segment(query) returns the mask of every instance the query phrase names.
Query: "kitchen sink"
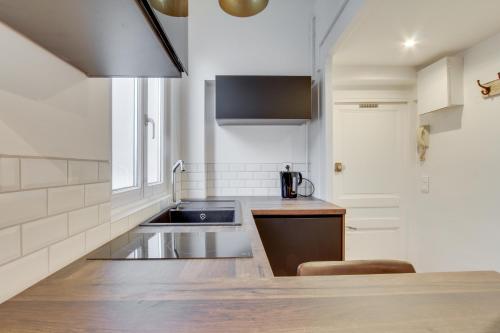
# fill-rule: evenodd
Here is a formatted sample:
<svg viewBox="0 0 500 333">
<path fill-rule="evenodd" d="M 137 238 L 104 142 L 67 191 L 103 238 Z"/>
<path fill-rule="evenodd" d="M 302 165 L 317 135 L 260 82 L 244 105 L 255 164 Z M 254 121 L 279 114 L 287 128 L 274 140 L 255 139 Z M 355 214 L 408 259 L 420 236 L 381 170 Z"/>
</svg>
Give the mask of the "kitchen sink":
<svg viewBox="0 0 500 333">
<path fill-rule="evenodd" d="M 181 225 L 186 226 L 191 225 L 196 226 L 219 225 L 241 225 L 240 205 L 238 201 L 234 200 L 199 200 L 183 202 L 179 205 L 170 207 L 162 211 L 141 224 L 141 226 Z"/>
</svg>

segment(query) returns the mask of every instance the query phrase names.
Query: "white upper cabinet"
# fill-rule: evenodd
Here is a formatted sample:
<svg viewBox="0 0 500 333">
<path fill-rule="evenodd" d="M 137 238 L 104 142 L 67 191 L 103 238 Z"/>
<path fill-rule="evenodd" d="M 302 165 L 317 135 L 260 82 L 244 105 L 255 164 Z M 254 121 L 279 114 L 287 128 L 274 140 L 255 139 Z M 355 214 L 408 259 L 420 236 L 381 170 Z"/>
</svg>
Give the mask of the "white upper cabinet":
<svg viewBox="0 0 500 333">
<path fill-rule="evenodd" d="M 451 107 L 463 105 L 463 58 L 459 57 L 446 57 L 426 67 L 418 72 L 417 90 L 418 98 L 418 113 L 422 114 Z"/>
</svg>

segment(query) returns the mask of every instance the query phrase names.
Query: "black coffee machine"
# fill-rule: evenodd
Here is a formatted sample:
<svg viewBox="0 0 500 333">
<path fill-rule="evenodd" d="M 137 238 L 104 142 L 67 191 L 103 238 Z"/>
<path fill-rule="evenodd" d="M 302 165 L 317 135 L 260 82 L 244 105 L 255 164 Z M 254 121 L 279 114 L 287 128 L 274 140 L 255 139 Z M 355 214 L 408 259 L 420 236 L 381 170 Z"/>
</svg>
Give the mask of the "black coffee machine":
<svg viewBox="0 0 500 333">
<path fill-rule="evenodd" d="M 282 198 L 297 198 L 298 192 L 298 187 L 302 182 L 303 178 L 301 172 L 291 172 L 289 164 L 286 167 L 286 171 L 280 171 L 281 187 L 281 194 Z"/>
</svg>

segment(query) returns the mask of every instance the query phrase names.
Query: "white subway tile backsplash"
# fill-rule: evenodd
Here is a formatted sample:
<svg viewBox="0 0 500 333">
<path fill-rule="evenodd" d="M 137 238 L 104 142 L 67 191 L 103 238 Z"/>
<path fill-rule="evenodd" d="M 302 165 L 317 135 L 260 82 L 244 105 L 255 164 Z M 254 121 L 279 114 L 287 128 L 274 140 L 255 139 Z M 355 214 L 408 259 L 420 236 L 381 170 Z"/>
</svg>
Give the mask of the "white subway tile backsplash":
<svg viewBox="0 0 500 333">
<path fill-rule="evenodd" d="M 250 187 L 248 188 L 257 187 L 261 187 L 261 181 L 259 180 L 248 180 L 246 181 L 245 182 L 245 187 Z"/>
<path fill-rule="evenodd" d="M 87 252 L 93 250 L 99 246 L 110 240 L 110 223 L 106 223 L 98 226 L 87 231 L 85 235 L 86 249 Z"/>
<path fill-rule="evenodd" d="M 261 165 L 259 164 L 245 164 L 247 165 L 243 165 L 245 166 L 245 170 L 248 171 L 256 172 L 257 171 L 261 171 Z"/>
<path fill-rule="evenodd" d="M 11 262 L 0 267 L 0 287 L 0 304 L 48 275 L 48 249 L 43 249 L 39 251 Z"/>
<path fill-rule="evenodd" d="M 67 161 L 65 160 L 46 159 L 26 158 L 21 158 L 21 189 L 28 189 L 66 185 L 67 183 Z"/>
<path fill-rule="evenodd" d="M 238 179 L 240 179 L 247 180 L 254 179 L 254 173 L 252 172 L 240 172 L 238 175 Z"/>
<path fill-rule="evenodd" d="M 245 185 L 245 181 L 243 180 L 230 180 L 229 183 L 229 187 L 233 188 L 237 188 L 244 187 Z"/>
<path fill-rule="evenodd" d="M 12 227 L 0 230 L 0 265 L 1 265 L 18 257 L 21 255 L 21 232 L 19 226 L 14 226 L 16 227 Z"/>
<path fill-rule="evenodd" d="M 252 196 L 254 194 L 254 190 L 250 188 L 239 188 L 238 191 L 238 196 Z"/>
<path fill-rule="evenodd" d="M 280 165 L 276 164 L 262 164 L 261 167 L 261 171 L 274 172 L 278 171 L 280 169 Z"/>
<path fill-rule="evenodd" d="M 281 189 L 279 188 L 270 188 L 272 189 L 268 189 L 268 194 L 266 195 L 271 196 L 280 196 L 281 194 Z"/>
<path fill-rule="evenodd" d="M 230 164 L 229 169 L 231 171 L 245 171 L 245 165 L 243 164 Z M 254 170 L 250 170 L 248 171 L 252 171 Z"/>
<path fill-rule="evenodd" d="M 111 238 L 114 238 L 122 234 L 127 231 L 128 231 L 129 227 L 129 217 L 126 217 L 119 220 L 111 222 L 110 228 Z"/>
<path fill-rule="evenodd" d="M 85 254 L 85 249 L 91 250 L 109 240 L 111 231 L 110 217 L 111 211 L 110 197 L 111 193 L 109 163 L 96 161 L 82 161 L 29 157 L 0 157 L 0 286 L 0 303 L 53 272 Z M 204 184 L 203 172 L 205 168 L 199 165 L 200 174 L 197 181 Z M 156 206 L 144 212 L 149 213 L 156 211 Z M 126 222 L 125 229 L 129 228 Z"/>
<path fill-rule="evenodd" d="M 78 233 L 89 229 L 99 224 L 99 207 L 97 206 L 90 207 L 75 211 L 69 213 L 69 234 L 73 235 Z"/>
<path fill-rule="evenodd" d="M 43 219 L 28 223 L 22 225 L 22 250 L 23 254 L 31 253 L 65 238 L 68 236 L 68 218 L 66 213 L 61 215 L 55 216 Z"/>
<path fill-rule="evenodd" d="M 253 189 L 253 194 L 256 196 L 267 196 L 269 192 L 270 191 L 266 188 L 257 188 Z"/>
<path fill-rule="evenodd" d="M 230 170 L 230 168 L 229 164 L 219 163 L 214 165 L 214 171 L 216 171 L 225 172 Z"/>
<path fill-rule="evenodd" d="M 1 157 L 0 160 L 0 192 L 11 191 L 15 191 L 20 189 L 20 162 L 18 158 L 5 158 Z"/>
<path fill-rule="evenodd" d="M 48 188 L 48 214 L 51 215 L 69 211 L 84 207 L 84 185 L 78 185 L 76 186 L 69 186 L 57 188 Z"/>
<path fill-rule="evenodd" d="M 214 183 L 214 187 L 217 188 L 229 187 L 229 181 L 225 180 L 215 180 Z"/>
<path fill-rule="evenodd" d="M 98 171 L 98 175 L 99 181 L 110 181 L 111 179 L 111 167 L 109 162 L 99 162 Z"/>
<path fill-rule="evenodd" d="M 98 181 L 98 161 L 69 161 L 68 168 L 68 178 L 69 184 L 78 184 L 93 183 Z"/>
<path fill-rule="evenodd" d="M 268 188 L 272 188 L 277 187 L 277 185 L 275 180 L 262 180 L 262 184 L 261 182 L 262 187 Z"/>
<path fill-rule="evenodd" d="M 91 184 L 85 185 L 85 206 L 89 206 L 110 201 L 111 197 L 111 186 L 109 182 L 105 183 Z"/>
<path fill-rule="evenodd" d="M 237 196 L 238 194 L 238 189 L 236 188 L 223 188 L 222 191 L 222 195 L 225 196 Z"/>
<path fill-rule="evenodd" d="M 85 233 L 81 233 L 57 243 L 49 247 L 49 271 L 54 272 L 68 264 L 77 259 L 85 254 Z"/>
<path fill-rule="evenodd" d="M 269 179 L 273 179 L 274 176 L 273 173 L 267 172 L 255 172 L 254 174 L 254 178 L 257 179 L 264 180 Z"/>
<path fill-rule="evenodd" d="M 226 172 L 222 173 L 222 179 L 230 180 L 233 179 L 237 179 L 238 177 L 238 172 Z"/>
<path fill-rule="evenodd" d="M 107 203 L 101 204 L 99 207 L 99 223 L 103 223 L 110 222 L 111 218 L 111 203 L 109 202 Z"/>
<path fill-rule="evenodd" d="M 6 193 L 0 194 L 0 228 L 17 224 L 43 217 L 47 215 L 47 190 L 43 189 L 44 190 L 37 190 L 18 192 Z"/>
</svg>

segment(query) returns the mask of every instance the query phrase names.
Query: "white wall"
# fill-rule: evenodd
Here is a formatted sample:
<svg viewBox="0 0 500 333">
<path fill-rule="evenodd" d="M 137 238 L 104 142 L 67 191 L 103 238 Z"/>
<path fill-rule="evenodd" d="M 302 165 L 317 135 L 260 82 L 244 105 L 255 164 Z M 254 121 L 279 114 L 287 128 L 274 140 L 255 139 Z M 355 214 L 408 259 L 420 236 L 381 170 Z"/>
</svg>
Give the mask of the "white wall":
<svg viewBox="0 0 500 333">
<path fill-rule="evenodd" d="M 48 52 L 38 47 L 0 22 L 0 40 L 2 52 L 0 52 L 0 99 L 1 103 L 0 126 L 0 153 L 5 154 L 95 159 L 108 160 L 110 156 L 109 128 L 110 124 L 110 84 L 108 79 L 87 79 L 84 74 L 63 62 Z"/>
<path fill-rule="evenodd" d="M 315 0 L 313 14 L 315 18 L 314 49 L 314 69 L 313 78 L 315 82 L 312 120 L 308 124 L 308 137 L 307 158 L 310 170 L 310 178 L 316 185 L 316 196 L 322 199 L 331 200 L 333 195 L 331 190 L 333 166 L 331 143 L 333 138 L 331 130 L 332 122 L 331 114 L 333 109 L 332 98 L 332 74 L 331 70 L 332 62 L 332 54 L 338 41 L 347 27 L 365 0 Z"/>
<path fill-rule="evenodd" d="M 500 270 L 500 175 L 500 97 L 483 99 L 475 80 L 489 81 L 495 79 L 500 67 L 500 34 L 499 34 L 465 51 L 464 66 L 464 111 L 439 111 L 419 119 L 421 123 L 429 123 L 431 127 L 430 145 L 426 162 L 416 168 L 417 172 L 415 181 L 416 195 L 416 217 L 412 242 L 417 261 L 417 268 L 422 271 L 434 271 L 488 269 Z M 420 178 L 423 174 L 430 176 L 430 194 L 420 194 Z"/>
<path fill-rule="evenodd" d="M 95 248 L 116 235 L 110 221 L 110 109 L 110 82 L 106 79 L 88 79 L 85 75 L 0 23 L 0 139 L 0 303 Z"/>
<path fill-rule="evenodd" d="M 184 100 L 182 114 L 181 156 L 189 163 L 245 163 L 249 162 L 268 163 L 286 161 L 305 162 L 306 157 L 305 136 L 305 126 L 238 126 L 224 127 L 214 126 L 209 138 L 212 143 L 206 143 L 205 104 L 205 80 L 215 80 L 215 75 L 221 74 L 234 75 L 310 75 L 311 67 L 310 27 L 312 8 L 312 2 L 308 0 L 272 0 L 264 11 L 253 17 L 247 18 L 235 18 L 223 12 L 215 0 L 195 0 L 190 2 L 189 45 L 189 77 L 183 81 Z M 210 153 L 205 156 L 205 148 L 206 144 L 213 144 L 207 149 Z"/>
</svg>

